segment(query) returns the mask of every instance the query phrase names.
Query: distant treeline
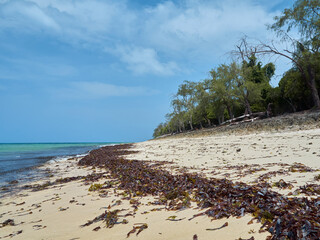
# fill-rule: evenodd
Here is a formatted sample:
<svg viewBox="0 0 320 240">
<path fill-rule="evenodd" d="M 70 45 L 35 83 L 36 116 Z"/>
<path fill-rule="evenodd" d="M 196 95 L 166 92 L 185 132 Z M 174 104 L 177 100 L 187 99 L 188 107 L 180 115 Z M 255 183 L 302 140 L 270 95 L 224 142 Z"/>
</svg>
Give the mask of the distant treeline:
<svg viewBox="0 0 320 240">
<path fill-rule="evenodd" d="M 275 18 L 275 23 L 267 28 L 277 33 L 281 41 L 291 46 L 292 50 L 286 49 L 282 51 L 278 50 L 274 43 L 266 43 L 250 44 L 245 37 L 232 53 L 240 59 L 229 64 L 222 64 L 211 70 L 209 79 L 198 82 L 185 81 L 179 87 L 171 102 L 173 112 L 166 114 L 166 123 L 160 123 L 154 131 L 153 137 L 201 128 L 218 125 L 227 120 L 243 115 L 265 112 L 267 117 L 270 113 L 277 114 L 300 111 L 308 109 L 320 109 L 319 93 L 320 89 L 320 0 L 297 0 L 290 9 L 285 9 L 281 15 Z M 287 58 L 292 62 L 292 68 L 284 74 L 277 87 L 272 87 L 269 82 L 274 75 L 276 66 L 271 62 L 264 65 L 258 60 L 265 55 L 272 55 Z M 292 28 L 297 29 L 300 34 L 299 40 L 292 38 L 288 34 Z"/>
</svg>

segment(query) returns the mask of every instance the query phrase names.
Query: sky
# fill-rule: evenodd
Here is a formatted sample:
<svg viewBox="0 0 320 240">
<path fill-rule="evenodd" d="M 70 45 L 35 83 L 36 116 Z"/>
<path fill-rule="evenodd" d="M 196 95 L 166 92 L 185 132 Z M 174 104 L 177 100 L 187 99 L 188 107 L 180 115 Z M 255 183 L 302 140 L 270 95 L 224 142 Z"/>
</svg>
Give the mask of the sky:
<svg viewBox="0 0 320 240">
<path fill-rule="evenodd" d="M 159 123 L 165 121 L 165 114 L 170 111 L 170 102 L 178 87 L 184 80 L 193 81 L 200 81 L 209 77 L 208 71 L 232 60 L 230 53 L 244 35 L 254 39 L 267 40 L 274 38 L 274 34 L 266 29 L 266 25 L 272 23 L 274 16 L 279 15 L 283 9 L 291 6 L 294 0 L 188 0 L 182 1 L 98 0 L 0 0 L 0 142 L 129 142 L 142 141 L 152 138 L 153 131 Z M 277 68 L 276 75 L 272 80 L 272 85 L 276 86 L 283 73 L 291 67 L 284 59 L 277 59 L 276 64 Z"/>
</svg>

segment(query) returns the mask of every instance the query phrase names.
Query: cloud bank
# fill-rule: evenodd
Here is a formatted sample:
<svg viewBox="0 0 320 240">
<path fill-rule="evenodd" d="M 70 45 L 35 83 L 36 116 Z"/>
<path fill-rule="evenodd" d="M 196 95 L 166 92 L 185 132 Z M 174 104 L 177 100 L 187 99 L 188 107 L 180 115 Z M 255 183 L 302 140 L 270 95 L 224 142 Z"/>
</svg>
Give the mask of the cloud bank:
<svg viewBox="0 0 320 240">
<path fill-rule="evenodd" d="M 178 2 L 168 1 L 156 5 L 138 8 L 124 0 L 115 1 L 107 0 L 80 0 L 76 1 L 54 0 L 9 0 L 0 2 L 0 31 L 12 31 L 30 34 L 38 33 L 52 36 L 75 47 L 95 49 L 114 56 L 118 62 L 125 65 L 126 69 L 138 75 L 148 74 L 163 75 L 171 75 L 187 68 L 201 59 L 210 59 L 212 62 L 214 57 L 221 56 L 227 51 L 231 50 L 239 38 L 244 34 L 262 39 L 267 38 L 265 25 L 271 22 L 277 12 L 273 12 L 252 0 L 202 1 L 182 1 Z"/>
</svg>

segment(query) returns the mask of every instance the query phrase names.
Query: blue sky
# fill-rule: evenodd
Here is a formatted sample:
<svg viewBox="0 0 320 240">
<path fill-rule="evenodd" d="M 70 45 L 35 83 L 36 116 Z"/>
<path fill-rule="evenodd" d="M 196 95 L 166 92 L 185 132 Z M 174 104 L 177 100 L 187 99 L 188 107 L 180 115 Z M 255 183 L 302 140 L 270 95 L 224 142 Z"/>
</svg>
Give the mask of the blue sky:
<svg viewBox="0 0 320 240">
<path fill-rule="evenodd" d="M 246 0 L 206 1 L 188 0 L 184 1 L 90 0 L 0 0 L 0 142 L 27 142 L 140 141 L 150 139 L 154 128 L 165 119 L 164 115 L 170 111 L 170 101 L 177 88 L 184 80 L 197 81 L 207 78 L 209 70 L 221 64 L 231 62 L 229 53 L 244 34 L 256 39 L 267 40 L 273 38 L 273 33 L 266 30 L 266 24 L 272 23 L 274 16 L 279 14 L 284 8 L 292 6 L 293 0 Z M 276 63 L 278 67 L 276 77 L 271 81 L 275 86 L 282 73 L 291 66 L 286 62 L 279 58 Z"/>
</svg>

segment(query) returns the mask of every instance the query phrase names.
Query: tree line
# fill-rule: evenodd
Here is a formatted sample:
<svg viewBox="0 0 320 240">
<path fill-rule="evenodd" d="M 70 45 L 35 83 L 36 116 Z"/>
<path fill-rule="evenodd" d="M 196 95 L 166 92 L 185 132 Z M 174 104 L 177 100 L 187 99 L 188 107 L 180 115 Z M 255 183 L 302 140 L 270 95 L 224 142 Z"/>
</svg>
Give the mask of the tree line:
<svg viewBox="0 0 320 240">
<path fill-rule="evenodd" d="M 225 121 L 242 115 L 251 116 L 256 112 L 266 112 L 267 117 L 271 112 L 276 115 L 289 112 L 293 112 L 311 109 L 320 109 L 319 93 L 320 89 L 320 0 L 296 0 L 292 7 L 284 10 L 281 15 L 274 18 L 275 22 L 267 28 L 275 32 L 281 41 L 291 48 L 279 50 L 274 42 L 266 43 L 260 41 L 251 44 L 245 36 L 231 53 L 238 59 L 228 64 L 221 64 L 209 72 L 209 78 L 199 82 L 185 81 L 179 87 L 171 102 L 172 112 L 166 114 L 166 123 L 160 123 L 154 131 L 153 137 L 201 128 L 219 125 Z M 292 67 L 282 77 L 277 87 L 272 87 L 269 82 L 274 75 L 276 66 L 271 62 L 263 65 L 260 59 L 266 55 L 276 56 L 289 59 L 292 63 Z M 299 38 L 293 38 L 290 34 L 293 30 L 298 30 Z"/>
</svg>

